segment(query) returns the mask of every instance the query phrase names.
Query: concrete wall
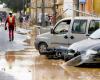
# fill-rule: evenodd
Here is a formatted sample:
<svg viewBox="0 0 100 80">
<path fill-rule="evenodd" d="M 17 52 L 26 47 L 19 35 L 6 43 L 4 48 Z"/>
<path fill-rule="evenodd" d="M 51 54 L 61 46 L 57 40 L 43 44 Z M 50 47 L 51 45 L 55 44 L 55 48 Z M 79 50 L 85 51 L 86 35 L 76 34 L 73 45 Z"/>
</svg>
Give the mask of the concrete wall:
<svg viewBox="0 0 100 80">
<path fill-rule="evenodd" d="M 93 5 L 94 13 L 99 16 L 100 16 L 100 0 L 93 0 L 94 5 L 93 3 Z"/>
</svg>

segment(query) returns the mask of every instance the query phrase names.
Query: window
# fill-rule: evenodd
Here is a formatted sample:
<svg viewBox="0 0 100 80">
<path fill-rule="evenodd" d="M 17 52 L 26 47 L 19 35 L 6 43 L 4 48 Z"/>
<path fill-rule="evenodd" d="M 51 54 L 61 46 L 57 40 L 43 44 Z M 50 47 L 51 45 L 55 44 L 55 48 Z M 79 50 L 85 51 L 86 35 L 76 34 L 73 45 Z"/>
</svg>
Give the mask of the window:
<svg viewBox="0 0 100 80">
<path fill-rule="evenodd" d="M 98 20 L 92 20 L 90 23 L 88 31 L 89 34 L 91 34 L 96 30 L 98 29 L 100 25 L 100 21 Z"/>
<path fill-rule="evenodd" d="M 72 33 L 80 33 L 84 34 L 86 32 L 87 20 L 74 20 L 74 22 L 72 28 Z"/>
<path fill-rule="evenodd" d="M 68 29 L 70 25 L 71 20 L 67 20 L 63 21 L 59 23 L 58 24 L 55 28 L 55 30 L 54 30 L 56 34 L 64 34 L 69 31 L 68 30 Z"/>
</svg>

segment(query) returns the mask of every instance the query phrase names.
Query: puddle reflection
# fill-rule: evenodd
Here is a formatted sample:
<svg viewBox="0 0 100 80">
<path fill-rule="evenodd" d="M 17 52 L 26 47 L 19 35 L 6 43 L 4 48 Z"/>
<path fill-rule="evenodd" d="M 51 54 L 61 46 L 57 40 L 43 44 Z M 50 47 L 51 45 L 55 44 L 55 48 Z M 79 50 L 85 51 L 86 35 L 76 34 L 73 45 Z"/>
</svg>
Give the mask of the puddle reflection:
<svg viewBox="0 0 100 80">
<path fill-rule="evenodd" d="M 9 65 L 9 68 L 12 68 L 12 65 L 15 61 L 15 53 L 12 51 L 10 51 L 6 53 L 5 58 L 5 59 Z"/>
<path fill-rule="evenodd" d="M 82 68 L 78 67 L 66 66 L 61 66 L 64 62 L 60 60 L 50 60 L 48 59 L 44 56 L 33 56 L 30 54 L 31 55 L 22 54 L 11 51 L 9 51 L 9 53 L 8 51 L 4 57 L 1 57 L 0 62 L 0 71 L 6 72 L 6 73 L 11 75 L 17 80 L 23 80 L 21 79 L 26 80 L 63 80 L 61 79 L 66 80 L 100 80 L 100 69 L 98 68 Z"/>
<path fill-rule="evenodd" d="M 15 53 L 17 52 L 10 51 L 5 54 L 6 55 L 1 56 L 0 65 L 0 71 L 2 71 L 8 74 L 9 74 L 15 78 L 15 80 L 23 80 L 21 79 L 26 80 L 32 80 L 32 73 L 30 68 L 31 64 L 32 66 L 34 62 L 32 60 L 32 56 L 31 58 L 30 56 L 31 59 L 27 58 L 24 58 L 23 55 L 19 55 Z M 17 58 L 19 57 L 23 58 L 21 59 Z M 27 56 L 26 54 L 25 56 Z M 1 77 L 0 79 L 1 80 Z"/>
</svg>

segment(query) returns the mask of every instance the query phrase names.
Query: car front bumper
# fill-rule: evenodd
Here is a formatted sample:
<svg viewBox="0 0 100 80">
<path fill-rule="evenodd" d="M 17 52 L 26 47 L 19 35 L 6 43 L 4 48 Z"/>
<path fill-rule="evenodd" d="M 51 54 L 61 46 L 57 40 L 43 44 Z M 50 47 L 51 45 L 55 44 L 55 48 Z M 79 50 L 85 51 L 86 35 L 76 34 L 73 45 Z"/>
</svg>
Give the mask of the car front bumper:
<svg viewBox="0 0 100 80">
<path fill-rule="evenodd" d="M 38 43 L 38 41 L 34 41 L 34 45 L 37 50 L 38 50 L 39 41 Z"/>
<path fill-rule="evenodd" d="M 88 56 L 83 57 L 82 55 L 82 59 L 81 57 L 83 63 L 100 63 L 100 56 L 94 55 L 90 55 L 87 57 Z"/>
</svg>

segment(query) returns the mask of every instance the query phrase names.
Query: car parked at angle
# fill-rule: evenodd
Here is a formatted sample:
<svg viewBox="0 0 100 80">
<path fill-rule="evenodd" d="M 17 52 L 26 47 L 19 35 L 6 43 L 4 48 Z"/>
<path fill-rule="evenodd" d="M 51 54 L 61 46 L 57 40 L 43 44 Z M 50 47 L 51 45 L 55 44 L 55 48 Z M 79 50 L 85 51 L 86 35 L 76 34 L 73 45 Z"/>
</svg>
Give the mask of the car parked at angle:
<svg viewBox="0 0 100 80">
<path fill-rule="evenodd" d="M 87 50 L 82 54 L 81 55 L 81 59 L 80 64 L 89 63 L 100 63 L 100 44 L 97 44 L 97 45 Z"/>
<path fill-rule="evenodd" d="M 79 66 L 87 64 L 90 65 L 88 64 L 92 64 L 96 66 L 96 64 L 100 64 L 100 44 L 98 44 L 94 46 L 90 46 L 92 47 L 83 52 L 80 52 L 80 55 L 77 56 L 73 58 L 68 61 L 67 60 L 67 65 L 72 66 Z"/>
<path fill-rule="evenodd" d="M 39 49 L 39 53 L 42 54 L 45 52 L 46 52 L 47 48 L 55 48 L 62 45 L 62 46 L 66 46 L 67 47 L 71 44 L 81 40 L 86 39 L 89 35 L 100 27 L 100 18 L 94 17 L 70 17 L 71 18 L 66 18 L 59 21 L 57 23 L 51 30 L 51 32 L 44 33 L 37 36 L 34 43 L 35 43 L 35 47 L 38 51 Z"/>
<path fill-rule="evenodd" d="M 76 60 L 80 61 L 82 58 L 82 61 L 87 62 L 89 62 L 89 59 L 91 62 L 91 59 L 90 59 L 92 56 L 92 54 L 97 54 L 98 56 L 99 58 L 100 56 L 98 54 L 100 52 L 98 52 L 100 48 L 100 29 L 97 30 L 89 36 L 89 38 L 75 43 L 71 45 L 70 46 L 68 49 L 68 53 L 66 54 L 64 54 L 64 60 L 68 60 L 68 57 L 71 56 L 74 58 L 75 57 L 75 59 L 73 59 L 67 63 L 71 62 L 69 63 L 76 61 L 74 60 L 78 61 Z M 78 57 L 74 56 L 75 54 L 79 54 L 77 55 Z M 95 51 L 96 49 L 96 53 Z M 79 65 L 78 63 L 77 65 Z"/>
</svg>

